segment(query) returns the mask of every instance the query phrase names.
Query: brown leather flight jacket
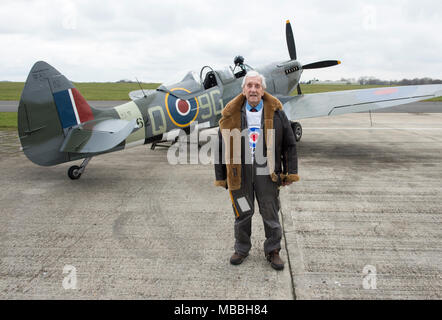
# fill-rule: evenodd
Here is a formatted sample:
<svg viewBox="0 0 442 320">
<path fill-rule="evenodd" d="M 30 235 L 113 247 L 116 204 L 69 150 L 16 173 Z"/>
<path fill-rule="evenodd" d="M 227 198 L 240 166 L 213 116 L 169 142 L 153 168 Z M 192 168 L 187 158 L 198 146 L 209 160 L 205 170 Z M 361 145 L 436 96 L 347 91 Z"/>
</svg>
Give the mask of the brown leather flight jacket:
<svg viewBox="0 0 442 320">
<path fill-rule="evenodd" d="M 290 122 L 283 110 L 281 102 L 265 91 L 263 98 L 263 115 L 262 124 L 264 137 L 264 154 L 267 158 L 267 164 L 272 181 L 276 183 L 281 184 L 283 180 L 293 182 L 299 180 L 296 144 L 295 137 Z M 230 134 L 231 130 L 237 129 L 240 132 L 247 128 L 247 118 L 245 110 L 245 96 L 241 93 L 228 103 L 222 112 L 222 117 L 219 122 L 218 145 L 219 149 L 217 155 L 215 155 L 215 174 L 216 178 L 215 185 L 227 188 L 230 190 L 237 190 L 241 188 L 241 171 L 244 164 L 244 153 L 245 147 L 248 148 L 248 142 L 246 143 L 241 138 L 241 148 L 235 147 L 237 141 L 234 142 L 234 135 Z M 224 148 L 229 148 L 230 152 L 222 152 L 224 144 Z"/>
</svg>

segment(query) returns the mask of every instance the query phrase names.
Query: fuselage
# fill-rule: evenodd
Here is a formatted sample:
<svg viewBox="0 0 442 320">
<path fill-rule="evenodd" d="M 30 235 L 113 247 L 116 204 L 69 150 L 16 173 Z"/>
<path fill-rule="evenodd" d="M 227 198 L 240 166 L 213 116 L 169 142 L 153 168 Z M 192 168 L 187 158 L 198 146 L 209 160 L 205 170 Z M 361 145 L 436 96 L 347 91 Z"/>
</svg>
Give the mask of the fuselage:
<svg viewBox="0 0 442 320">
<path fill-rule="evenodd" d="M 142 98 L 123 104 L 105 112 L 114 117 L 117 115 L 120 119 L 130 120 L 136 118 L 140 128 L 126 139 L 125 148 L 162 140 L 165 133 L 178 129 L 189 130 L 191 123 L 198 123 L 200 128 L 216 127 L 221 117 L 221 113 L 225 105 L 242 91 L 241 87 L 244 76 L 237 77 L 230 68 L 221 70 L 210 70 L 213 75 L 211 81 L 200 79 L 194 74 L 190 73 L 180 82 L 169 85 L 162 85 L 154 92 Z M 272 63 L 255 69 L 265 77 L 267 87 L 266 91 L 275 96 L 287 96 L 298 84 L 302 71 L 300 63 L 294 59 L 289 61 Z M 249 70 L 254 69 L 248 66 Z"/>
</svg>

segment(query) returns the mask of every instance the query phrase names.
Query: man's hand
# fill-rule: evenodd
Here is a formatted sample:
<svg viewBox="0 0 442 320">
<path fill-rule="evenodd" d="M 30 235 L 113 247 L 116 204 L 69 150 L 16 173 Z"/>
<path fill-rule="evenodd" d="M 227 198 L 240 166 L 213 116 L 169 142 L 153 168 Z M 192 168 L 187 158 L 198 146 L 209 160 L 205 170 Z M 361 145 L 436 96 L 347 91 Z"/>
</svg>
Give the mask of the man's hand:
<svg viewBox="0 0 442 320">
<path fill-rule="evenodd" d="M 228 189 L 227 180 L 216 180 L 214 183 L 214 185 L 218 187 L 222 187 L 226 189 Z"/>
<path fill-rule="evenodd" d="M 280 175 L 281 181 L 281 186 L 286 186 L 290 185 L 294 182 L 299 181 L 300 178 L 299 177 L 297 174 L 290 174 L 286 175 L 282 174 Z"/>
</svg>

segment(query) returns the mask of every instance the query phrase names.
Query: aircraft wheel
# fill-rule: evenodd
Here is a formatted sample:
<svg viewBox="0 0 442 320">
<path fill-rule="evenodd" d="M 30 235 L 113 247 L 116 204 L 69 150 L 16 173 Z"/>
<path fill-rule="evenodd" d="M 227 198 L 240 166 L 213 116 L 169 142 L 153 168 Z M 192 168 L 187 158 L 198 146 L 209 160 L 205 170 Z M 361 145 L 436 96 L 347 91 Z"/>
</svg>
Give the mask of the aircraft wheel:
<svg viewBox="0 0 442 320">
<path fill-rule="evenodd" d="M 81 177 L 80 168 L 79 166 L 74 165 L 69 168 L 68 173 L 69 178 L 73 180 L 79 179 Z"/>
<path fill-rule="evenodd" d="M 296 122 L 292 122 L 291 124 L 293 132 L 294 132 L 296 142 L 299 142 L 301 140 L 302 136 L 302 127 L 300 123 Z"/>
</svg>

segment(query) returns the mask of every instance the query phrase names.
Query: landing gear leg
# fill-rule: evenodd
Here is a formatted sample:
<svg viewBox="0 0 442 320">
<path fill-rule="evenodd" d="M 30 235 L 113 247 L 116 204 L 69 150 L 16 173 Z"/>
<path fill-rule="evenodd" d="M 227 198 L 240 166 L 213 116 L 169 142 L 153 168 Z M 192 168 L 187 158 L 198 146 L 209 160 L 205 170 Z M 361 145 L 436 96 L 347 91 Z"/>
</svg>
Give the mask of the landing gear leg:
<svg viewBox="0 0 442 320">
<path fill-rule="evenodd" d="M 68 175 L 70 179 L 75 180 L 80 178 L 90 160 L 93 158 L 91 157 L 89 158 L 85 158 L 81 165 L 79 166 L 71 166 L 68 171 Z"/>
<path fill-rule="evenodd" d="M 296 142 L 299 142 L 301 140 L 302 134 L 302 127 L 300 123 L 298 122 L 292 122 L 291 125 L 292 129 L 294 133 Z"/>
</svg>

